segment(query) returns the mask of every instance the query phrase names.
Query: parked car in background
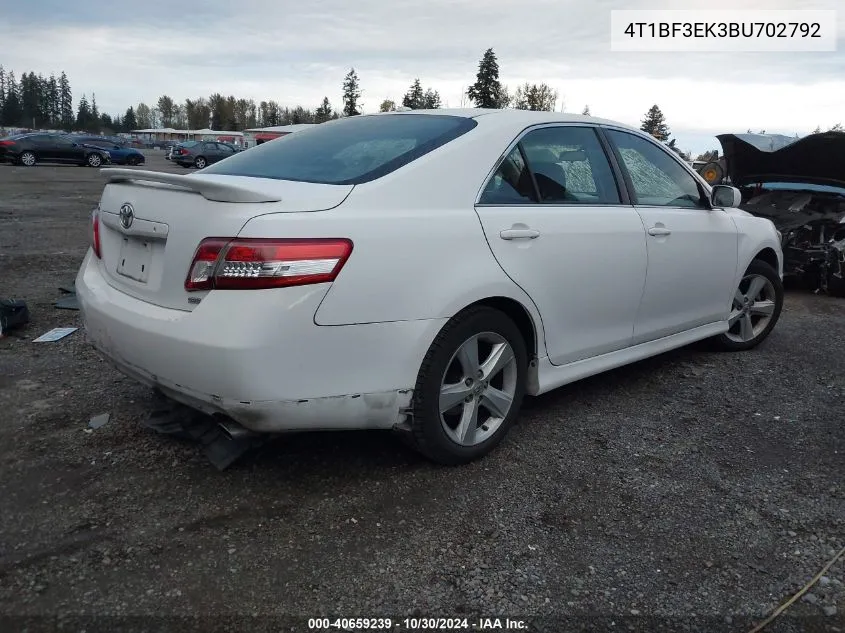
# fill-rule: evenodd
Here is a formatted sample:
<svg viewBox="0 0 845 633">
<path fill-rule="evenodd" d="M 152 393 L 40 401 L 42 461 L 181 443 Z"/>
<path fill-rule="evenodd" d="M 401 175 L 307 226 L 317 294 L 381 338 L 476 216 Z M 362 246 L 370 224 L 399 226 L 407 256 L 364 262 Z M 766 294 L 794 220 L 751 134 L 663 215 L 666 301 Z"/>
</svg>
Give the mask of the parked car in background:
<svg viewBox="0 0 845 633">
<path fill-rule="evenodd" d="M 88 147 L 92 147 L 102 149 L 108 151 L 111 157 L 111 164 L 137 166 L 145 163 L 145 157 L 143 153 L 137 149 L 120 142 L 112 138 L 97 136 L 70 136 L 72 140 Z"/>
<path fill-rule="evenodd" d="M 109 151 L 98 147 L 87 146 L 64 134 L 54 134 L 32 133 L 7 137 L 0 140 L 0 161 L 27 166 L 33 166 L 39 163 L 59 163 L 85 165 L 95 168 L 110 163 L 111 157 Z"/>
<path fill-rule="evenodd" d="M 170 160 L 186 168 L 191 167 L 202 169 L 209 165 L 213 164 L 236 154 L 234 147 L 225 143 L 213 141 L 187 141 L 176 146 L 171 155 Z"/>
<path fill-rule="evenodd" d="M 749 350 L 763 341 L 776 325 L 783 305 L 781 247 L 772 221 L 737 210 L 741 193 L 731 186 L 711 187 L 675 153 L 646 133 L 610 121 L 560 113 L 513 110 L 421 110 L 342 118 L 244 152 L 190 175 L 106 168 L 107 184 L 92 217 L 92 243 L 75 281 L 85 327 L 92 343 L 124 373 L 197 410 L 215 415 L 228 436 L 330 429 L 394 429 L 432 460 L 448 464 L 466 463 L 493 450 L 516 420 L 525 394 L 538 395 L 577 380 L 707 338 L 724 350 Z M 193 143 L 179 158 L 196 161 L 213 143 Z"/>
</svg>

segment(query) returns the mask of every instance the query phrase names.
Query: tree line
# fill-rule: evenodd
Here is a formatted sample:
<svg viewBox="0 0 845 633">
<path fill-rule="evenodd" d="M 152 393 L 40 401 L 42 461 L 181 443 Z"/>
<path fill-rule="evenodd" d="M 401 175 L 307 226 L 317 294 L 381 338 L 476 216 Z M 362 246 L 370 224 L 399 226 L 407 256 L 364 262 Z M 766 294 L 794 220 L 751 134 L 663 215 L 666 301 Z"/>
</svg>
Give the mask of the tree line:
<svg viewBox="0 0 845 633">
<path fill-rule="evenodd" d="M 153 104 L 139 103 L 114 116 L 99 111 L 95 94 L 81 95 L 75 108 L 70 81 L 63 70 L 58 77 L 25 72 L 17 79 L 15 73 L 0 66 L 0 127 L 16 127 L 99 133 L 130 132 L 137 129 L 162 128 L 240 131 L 251 128 L 306 123 L 319 123 L 345 116 L 362 114 L 362 89 L 356 70 L 352 67 L 343 79 L 341 109 L 336 111 L 326 96 L 314 110 L 302 106 L 284 107 L 274 100 L 256 101 L 217 92 L 206 97 L 189 98 L 180 102 L 164 94 Z M 510 108 L 540 111 L 555 111 L 559 101 L 558 92 L 545 83 L 524 83 L 512 91 L 500 81 L 499 64 L 495 53 L 491 47 L 485 51 L 479 63 L 474 83 L 467 88 L 465 95 L 474 106 L 480 108 Z M 386 112 L 402 109 L 436 109 L 442 107 L 439 92 L 431 87 L 423 87 L 420 78 L 415 78 L 399 103 L 389 98 L 382 100 L 378 110 Z M 659 107 L 655 104 L 647 112 L 640 127 L 688 160 L 689 156 L 678 147 Z M 698 156 L 697 160 L 712 160 L 719 152 L 713 149 Z M 841 132 L 842 126 L 837 124 L 830 129 Z M 590 108 L 586 106 L 581 114 L 590 115 Z"/>
</svg>

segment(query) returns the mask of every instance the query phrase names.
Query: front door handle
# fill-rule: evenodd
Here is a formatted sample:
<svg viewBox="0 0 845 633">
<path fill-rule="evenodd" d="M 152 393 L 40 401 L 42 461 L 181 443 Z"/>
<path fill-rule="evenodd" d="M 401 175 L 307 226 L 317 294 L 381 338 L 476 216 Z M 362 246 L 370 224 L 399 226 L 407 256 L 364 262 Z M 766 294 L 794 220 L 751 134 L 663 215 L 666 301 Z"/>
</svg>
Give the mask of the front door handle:
<svg viewBox="0 0 845 633">
<path fill-rule="evenodd" d="M 670 230 L 664 227 L 658 227 L 656 226 L 648 229 L 648 234 L 652 236 L 666 236 L 671 234 Z"/>
<path fill-rule="evenodd" d="M 540 234 L 540 232 L 532 229 L 525 228 L 523 229 L 509 229 L 500 231 L 500 238 L 505 240 L 522 239 L 536 239 Z"/>
</svg>

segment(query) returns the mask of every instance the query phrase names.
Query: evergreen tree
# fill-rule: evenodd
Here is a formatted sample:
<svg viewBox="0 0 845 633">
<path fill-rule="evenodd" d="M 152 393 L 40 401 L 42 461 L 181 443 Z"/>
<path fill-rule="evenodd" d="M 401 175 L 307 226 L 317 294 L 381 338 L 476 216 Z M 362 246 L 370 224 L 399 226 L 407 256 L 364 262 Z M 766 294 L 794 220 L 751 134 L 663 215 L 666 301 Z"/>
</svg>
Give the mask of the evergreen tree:
<svg viewBox="0 0 845 633">
<path fill-rule="evenodd" d="M 385 99 L 381 104 L 379 110 L 381 112 L 389 112 L 396 111 L 396 104 L 393 100 Z"/>
<path fill-rule="evenodd" d="M 324 97 L 324 98 L 320 106 L 316 109 L 314 118 L 316 123 L 322 123 L 327 121 L 331 119 L 332 115 L 332 107 L 330 104 L 328 97 Z"/>
<path fill-rule="evenodd" d="M 416 78 L 409 89 L 404 96 L 402 104 L 405 107 L 413 109 L 421 109 L 425 107 L 424 101 L 425 99 L 425 94 L 418 78 Z"/>
<path fill-rule="evenodd" d="M 88 131 L 96 133 L 99 133 L 101 126 L 101 119 L 99 111 L 96 102 L 96 98 L 95 93 L 92 93 L 91 109 L 89 126 L 88 127 Z"/>
<path fill-rule="evenodd" d="M 343 114 L 346 116 L 354 116 L 360 114 L 358 101 L 361 95 L 360 85 L 358 75 L 352 67 L 344 79 L 343 86 Z"/>
<path fill-rule="evenodd" d="M 582 115 L 589 116 L 591 115 L 589 105 L 586 105 L 583 111 L 582 110 Z"/>
<path fill-rule="evenodd" d="M 10 71 L 6 78 L 6 92 L 3 107 L 3 121 L 5 126 L 16 126 L 21 125 L 23 112 L 21 106 L 17 82 L 14 72 Z"/>
<path fill-rule="evenodd" d="M 441 101 L 440 96 L 438 91 L 437 91 L 430 88 L 426 90 L 423 101 L 423 108 L 428 109 L 437 109 L 441 108 Z"/>
<path fill-rule="evenodd" d="M 79 102 L 76 120 L 76 129 L 83 131 L 88 131 L 91 124 L 92 115 L 89 103 L 85 94 L 83 94 Z"/>
<path fill-rule="evenodd" d="M 5 100 L 6 90 L 6 74 L 4 69 L 2 65 L 0 65 L 0 126 L 4 125 L 3 114 L 3 108 Z"/>
<path fill-rule="evenodd" d="M 480 108 L 497 108 L 504 107 L 503 102 L 506 97 L 506 91 L 502 86 L 499 80 L 499 66 L 494 52 L 491 47 L 484 54 L 479 64 L 476 81 L 467 91 L 467 96 Z"/>
<path fill-rule="evenodd" d="M 50 121 L 50 126 L 55 128 L 61 126 L 61 118 L 60 114 L 61 110 L 59 86 L 55 75 L 51 74 L 50 78 L 47 85 L 47 114 Z"/>
<path fill-rule="evenodd" d="M 122 123 L 123 131 L 130 132 L 136 129 L 139 129 L 137 123 L 134 108 L 130 106 L 126 111 L 124 115 Z"/>
<path fill-rule="evenodd" d="M 70 131 L 73 127 L 75 118 L 74 117 L 72 94 L 71 88 L 67 76 L 63 70 L 59 80 L 59 96 L 60 124 L 61 128 L 66 131 Z"/>
<path fill-rule="evenodd" d="M 647 112 L 640 129 L 645 132 L 650 134 L 655 138 L 663 142 L 668 140 L 670 136 L 670 131 L 668 126 L 665 121 L 665 117 L 660 109 L 657 105 L 653 105 Z"/>
</svg>

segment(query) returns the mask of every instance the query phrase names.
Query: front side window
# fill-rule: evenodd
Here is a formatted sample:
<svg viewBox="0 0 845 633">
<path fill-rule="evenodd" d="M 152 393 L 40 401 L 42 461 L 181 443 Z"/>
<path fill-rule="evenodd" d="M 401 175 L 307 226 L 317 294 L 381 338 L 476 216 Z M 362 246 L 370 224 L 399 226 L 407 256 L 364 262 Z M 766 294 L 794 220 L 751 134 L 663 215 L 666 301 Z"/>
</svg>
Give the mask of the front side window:
<svg viewBox="0 0 845 633">
<path fill-rule="evenodd" d="M 627 172 L 633 185 L 634 203 L 645 206 L 662 206 L 692 208 L 709 208 L 694 177 L 664 150 L 651 141 L 630 133 L 613 130 L 607 130 L 608 135 L 616 145 L 624 168 Z"/>
<path fill-rule="evenodd" d="M 473 118 L 446 115 L 410 114 L 359 115 L 324 123 L 263 143 L 247 152 L 239 152 L 224 162 L 220 162 L 206 169 L 203 173 L 246 176 L 328 184 L 361 184 L 384 176 L 472 130 L 477 124 Z"/>
</svg>

